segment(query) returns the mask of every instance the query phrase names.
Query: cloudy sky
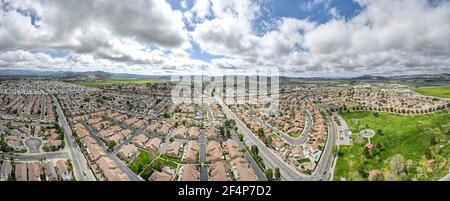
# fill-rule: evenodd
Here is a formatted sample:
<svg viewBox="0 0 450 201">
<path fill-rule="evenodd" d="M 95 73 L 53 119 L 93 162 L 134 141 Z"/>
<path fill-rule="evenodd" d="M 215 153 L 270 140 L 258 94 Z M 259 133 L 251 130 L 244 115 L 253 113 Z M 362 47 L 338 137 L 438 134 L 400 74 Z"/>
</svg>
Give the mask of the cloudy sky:
<svg viewBox="0 0 450 201">
<path fill-rule="evenodd" d="M 442 0 L 248 0 L 134 0 L 128 1 L 94 0 L 0 0 L 0 69 L 18 69 L 84 71 L 101 70 L 111 72 L 146 74 L 183 74 L 203 72 L 213 74 L 251 69 L 278 69 L 284 75 L 308 77 L 313 76 L 354 76 L 367 74 L 388 75 L 450 72 L 450 1 Z"/>
</svg>

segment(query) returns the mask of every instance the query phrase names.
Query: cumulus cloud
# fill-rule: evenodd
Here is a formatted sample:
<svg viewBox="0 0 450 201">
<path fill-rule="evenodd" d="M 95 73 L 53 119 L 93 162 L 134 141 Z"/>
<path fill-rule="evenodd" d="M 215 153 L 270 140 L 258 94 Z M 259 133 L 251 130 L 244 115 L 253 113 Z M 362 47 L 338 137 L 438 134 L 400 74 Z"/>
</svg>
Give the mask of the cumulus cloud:
<svg viewBox="0 0 450 201">
<path fill-rule="evenodd" d="M 234 1 L 216 0 L 196 0 L 179 2 L 182 11 L 173 9 L 165 0 L 110 1 L 102 0 L 44 0 L 40 1 L 28 0 L 4 0 L 0 12 L 0 68 L 19 68 L 60 69 L 80 71 L 93 69 L 120 72 L 131 72 L 148 74 L 169 72 L 174 73 L 184 73 L 202 71 L 208 68 L 212 72 L 223 69 L 280 68 L 285 74 L 303 76 L 365 74 L 369 73 L 386 74 L 412 72 L 416 73 L 441 72 L 448 72 L 450 68 L 450 1 L 410 0 L 406 1 L 372 0 L 353 0 L 360 5 L 361 9 L 356 15 L 350 18 L 341 17 L 339 8 L 333 7 L 330 0 L 314 0 L 302 6 L 306 10 L 313 10 L 320 5 L 328 11 L 330 19 L 321 23 L 313 21 L 309 18 L 300 19 L 290 16 L 276 16 L 272 13 L 269 19 L 264 19 L 269 1 L 245 0 Z M 213 55 L 215 59 L 196 60 L 192 54 L 201 53 Z M 64 52 L 63 56 L 56 57 L 49 52 Z"/>
<path fill-rule="evenodd" d="M 253 32 L 252 24 L 258 11 L 253 10 L 252 18 L 238 18 L 239 14 L 253 8 L 251 1 L 244 1 L 243 5 L 249 6 L 249 9 L 239 9 L 235 6 L 225 10 L 229 13 L 220 15 L 213 12 L 216 17 L 197 25 L 192 34 L 203 50 L 215 55 L 222 55 L 228 58 L 213 63 L 220 67 L 227 68 L 239 66 L 248 66 L 252 60 L 255 67 L 262 65 L 280 66 L 288 72 L 301 72 L 314 74 L 315 72 L 338 73 L 380 73 L 416 71 L 427 72 L 444 72 L 450 70 L 449 60 L 450 56 L 450 2 L 442 1 L 433 5 L 424 0 L 398 1 L 379 0 L 375 1 L 362 0 L 358 1 L 362 8 L 358 15 L 348 20 L 341 18 L 336 8 L 329 8 L 332 18 L 328 22 L 321 24 L 314 23 L 306 19 L 280 18 L 276 21 L 275 28 L 259 35 Z M 331 1 L 313 1 L 307 5 L 311 8 L 318 4 L 324 4 L 329 7 Z M 212 5 L 214 9 L 214 0 Z"/>
<path fill-rule="evenodd" d="M 80 53 L 96 53 L 101 56 L 113 58 L 140 57 L 146 53 L 141 50 L 150 44 L 162 48 L 172 48 L 189 47 L 187 35 L 182 18 L 181 12 L 172 10 L 169 4 L 162 0 L 138 0 L 131 3 L 123 1 L 116 2 L 100 0 L 93 1 L 89 0 L 80 1 L 76 0 L 61 1 L 57 0 L 46 0 L 40 1 L 24 0 L 18 1 L 12 0 L 5 3 L 11 9 L 1 10 L 0 49 L 34 48 L 47 49 L 66 49 Z M 25 15 L 19 10 L 30 10 L 34 12 L 34 16 Z M 39 18 L 37 24 L 30 23 L 30 18 Z"/>
</svg>

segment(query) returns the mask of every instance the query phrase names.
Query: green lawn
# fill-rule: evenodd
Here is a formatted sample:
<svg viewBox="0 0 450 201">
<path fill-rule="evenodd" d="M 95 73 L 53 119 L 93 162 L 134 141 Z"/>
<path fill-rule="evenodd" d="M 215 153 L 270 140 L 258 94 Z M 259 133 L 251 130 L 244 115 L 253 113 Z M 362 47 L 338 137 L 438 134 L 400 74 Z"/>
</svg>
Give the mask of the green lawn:
<svg viewBox="0 0 450 201">
<path fill-rule="evenodd" d="M 348 124 L 353 134 L 354 142 L 354 146 L 341 146 L 334 179 L 339 181 L 339 178 L 344 177 L 348 180 L 367 180 L 366 176 L 363 172 L 367 172 L 374 169 L 379 169 L 388 173 L 390 168 L 389 162 L 394 155 L 400 154 L 407 160 L 413 160 L 413 166 L 403 179 L 406 180 L 412 179 L 423 180 L 435 180 L 443 176 L 447 173 L 450 166 L 450 148 L 449 144 L 450 136 L 450 119 L 449 110 L 438 113 L 418 116 L 405 116 L 387 113 L 381 113 L 376 117 L 370 112 L 359 112 L 345 113 L 341 114 Z M 364 145 L 368 141 L 364 139 L 360 139 L 357 135 L 361 130 L 367 128 L 371 129 L 377 132 L 380 128 L 383 134 L 377 134 L 370 140 L 375 147 L 370 153 L 369 159 L 364 156 Z M 435 164 L 431 166 L 426 165 L 425 152 L 430 147 L 435 160 Z M 432 146 L 431 143 L 433 137 L 437 144 Z"/>
<path fill-rule="evenodd" d="M 101 88 L 102 86 L 110 84 L 125 84 L 140 85 L 144 85 L 144 84 L 160 82 L 159 80 L 142 79 L 124 78 L 114 78 L 110 79 L 107 79 L 96 82 L 81 82 L 75 83 L 82 86 L 91 87 Z"/>
<path fill-rule="evenodd" d="M 136 158 L 130 164 L 129 168 L 135 173 L 139 175 L 145 167 L 146 166 L 152 161 L 153 157 L 149 152 L 142 150 L 140 150 L 140 152 Z"/>
<path fill-rule="evenodd" d="M 160 158 L 166 160 L 166 161 L 170 161 L 176 163 L 180 163 L 181 159 L 180 158 L 168 156 L 164 154 L 160 155 Z"/>
<path fill-rule="evenodd" d="M 447 86 L 443 87 L 436 87 L 418 88 L 411 89 L 421 94 L 429 96 L 441 97 L 446 98 L 450 98 L 450 86 Z"/>
</svg>

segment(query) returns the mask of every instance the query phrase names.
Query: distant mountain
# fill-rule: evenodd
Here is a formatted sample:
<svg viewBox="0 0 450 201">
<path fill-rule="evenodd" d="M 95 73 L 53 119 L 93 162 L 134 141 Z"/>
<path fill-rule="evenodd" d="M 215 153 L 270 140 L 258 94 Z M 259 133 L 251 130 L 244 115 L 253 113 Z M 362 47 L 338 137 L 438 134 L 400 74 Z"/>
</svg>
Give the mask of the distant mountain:
<svg viewBox="0 0 450 201">
<path fill-rule="evenodd" d="M 450 81 L 450 74 L 444 73 L 442 74 L 431 74 L 413 75 L 408 75 L 394 76 L 390 78 L 393 79 L 432 79 L 437 80 L 435 79 L 444 80 Z"/>
<path fill-rule="evenodd" d="M 349 78 L 349 80 L 371 80 L 369 81 L 376 80 L 384 80 L 388 79 L 388 78 L 381 76 L 365 75 L 361 76 L 352 78 Z"/>
<path fill-rule="evenodd" d="M 76 72 L 60 71 L 48 71 L 26 70 L 13 70 L 7 69 L 1 70 L 0 68 L 0 77 L 53 77 L 65 79 L 78 80 L 94 80 L 98 79 L 119 78 L 151 79 L 164 80 L 170 80 L 172 76 L 168 75 L 144 75 L 121 73 L 113 73 L 101 71 Z M 389 76 L 385 76 L 365 75 L 357 77 L 349 77 L 345 78 L 339 77 L 300 77 L 280 76 L 280 80 L 303 80 L 307 81 L 316 80 L 343 80 L 366 81 L 374 81 L 397 80 L 426 80 L 433 81 L 450 82 L 450 74 L 447 73 L 443 74 L 431 74 L 411 75 Z"/>
<path fill-rule="evenodd" d="M 25 70 L 12 70 L 6 69 L 4 70 L 0 70 L 0 77 L 51 77 L 76 80 L 94 80 L 98 79 L 119 78 L 124 78 L 147 79 L 169 80 L 171 76 L 165 75 L 139 75 L 135 74 L 117 73 L 112 73 L 101 71 L 76 72 L 60 71 L 47 71 Z"/>
<path fill-rule="evenodd" d="M 7 77 L 11 77 L 9 76 L 16 77 L 21 77 L 19 76 L 28 77 L 38 77 L 45 76 L 43 77 L 50 76 L 60 76 L 65 72 L 57 71 L 44 71 L 26 70 L 19 70 L 21 69 L 16 70 L 4 69 L 5 70 L 0 70 L 0 76 Z"/>
</svg>

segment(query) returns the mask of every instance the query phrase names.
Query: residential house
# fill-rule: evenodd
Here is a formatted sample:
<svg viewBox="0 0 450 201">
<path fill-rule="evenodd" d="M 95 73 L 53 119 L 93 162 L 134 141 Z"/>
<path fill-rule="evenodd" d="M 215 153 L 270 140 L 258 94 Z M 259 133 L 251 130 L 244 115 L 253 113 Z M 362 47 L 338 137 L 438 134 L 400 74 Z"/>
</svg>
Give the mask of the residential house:
<svg viewBox="0 0 450 201">
<path fill-rule="evenodd" d="M 158 152 L 161 145 L 161 141 L 162 142 L 160 138 L 154 138 L 150 140 L 145 144 L 145 149 L 153 153 L 157 153 Z"/>
<path fill-rule="evenodd" d="M 136 136 L 135 136 L 132 141 L 133 144 L 138 147 L 144 147 L 145 143 L 148 139 L 144 134 L 140 134 Z"/>
<path fill-rule="evenodd" d="M 127 144 L 127 145 L 122 146 L 118 152 L 118 156 L 122 158 L 124 160 L 129 161 L 137 154 L 138 150 L 138 149 L 135 145 L 131 144 Z"/>
<path fill-rule="evenodd" d="M 234 140 L 230 139 L 228 139 L 225 143 L 224 149 L 224 153 L 228 154 L 228 158 L 231 159 L 235 159 L 235 158 L 243 156 L 238 145 Z"/>
<path fill-rule="evenodd" d="M 207 153 L 208 161 L 215 161 L 222 160 L 222 152 L 221 147 L 218 141 L 213 140 L 208 142 L 206 150 L 207 150 Z"/>
<path fill-rule="evenodd" d="M 66 161 L 62 160 L 58 160 L 56 163 L 56 170 L 60 178 L 64 181 L 68 181 L 72 180 L 72 176 L 69 171 L 68 167 L 66 163 Z"/>
<path fill-rule="evenodd" d="M 48 161 L 45 165 L 45 171 L 46 181 L 58 181 L 58 176 L 56 172 L 55 168 L 52 162 Z"/>
<path fill-rule="evenodd" d="M 189 164 L 185 164 L 180 168 L 180 172 L 181 176 L 180 177 L 180 181 L 198 181 L 199 177 L 199 175 L 198 171 L 194 165 Z"/>
<path fill-rule="evenodd" d="M 218 161 L 213 163 L 209 166 L 210 174 L 210 181 L 228 181 L 229 179 L 225 162 L 221 161 Z"/>
<path fill-rule="evenodd" d="M 186 148 L 183 159 L 184 162 L 194 162 L 198 160 L 199 145 L 197 141 L 192 140 L 188 142 Z"/>
<path fill-rule="evenodd" d="M 254 181 L 257 179 L 253 171 L 249 166 L 249 165 L 246 160 L 242 157 L 238 157 L 230 161 L 231 168 L 235 178 L 238 181 Z"/>
</svg>

